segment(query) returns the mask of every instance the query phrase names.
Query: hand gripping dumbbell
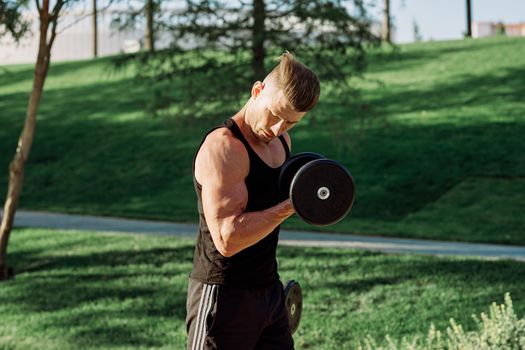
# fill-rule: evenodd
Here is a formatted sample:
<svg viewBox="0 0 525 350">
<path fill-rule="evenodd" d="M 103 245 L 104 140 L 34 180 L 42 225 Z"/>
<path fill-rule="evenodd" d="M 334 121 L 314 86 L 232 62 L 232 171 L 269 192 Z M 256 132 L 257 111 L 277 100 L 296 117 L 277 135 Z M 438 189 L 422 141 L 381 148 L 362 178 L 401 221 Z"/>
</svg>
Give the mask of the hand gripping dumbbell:
<svg viewBox="0 0 525 350">
<path fill-rule="evenodd" d="M 311 152 L 303 152 L 289 158 L 282 166 L 279 178 L 279 193 L 282 201 L 289 197 L 298 216 L 308 223 L 319 226 L 324 226 L 336 223 L 345 217 L 349 212 L 354 202 L 355 194 L 355 186 L 352 176 L 342 165 L 335 161 L 327 159 L 319 154 Z"/>
</svg>

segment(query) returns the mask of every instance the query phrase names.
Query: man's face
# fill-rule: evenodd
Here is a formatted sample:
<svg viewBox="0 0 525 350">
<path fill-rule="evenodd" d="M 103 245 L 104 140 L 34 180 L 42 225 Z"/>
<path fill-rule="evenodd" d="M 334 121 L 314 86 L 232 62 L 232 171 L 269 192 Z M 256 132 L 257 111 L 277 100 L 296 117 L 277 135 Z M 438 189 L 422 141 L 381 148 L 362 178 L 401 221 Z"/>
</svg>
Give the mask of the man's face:
<svg viewBox="0 0 525 350">
<path fill-rule="evenodd" d="M 283 92 L 270 79 L 266 79 L 264 83 L 256 82 L 252 90 L 252 107 L 250 111 L 251 118 L 250 124 L 255 135 L 258 139 L 264 142 L 268 142 L 290 129 L 302 119 L 306 113 L 295 111 L 289 103 Z"/>
</svg>

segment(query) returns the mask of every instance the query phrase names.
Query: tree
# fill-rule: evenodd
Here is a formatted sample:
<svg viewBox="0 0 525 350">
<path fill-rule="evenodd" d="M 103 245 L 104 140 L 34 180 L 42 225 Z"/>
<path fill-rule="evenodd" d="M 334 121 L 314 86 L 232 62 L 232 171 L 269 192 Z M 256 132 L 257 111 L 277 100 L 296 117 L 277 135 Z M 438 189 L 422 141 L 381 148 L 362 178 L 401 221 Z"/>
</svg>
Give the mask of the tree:
<svg viewBox="0 0 525 350">
<path fill-rule="evenodd" d="M 17 41 L 28 31 L 29 27 L 29 23 L 22 18 L 22 9 L 27 7 L 28 0 L 0 0 L 0 37 L 8 34 L 12 37 Z"/>
<path fill-rule="evenodd" d="M 93 8 L 92 11 L 93 13 L 92 18 L 93 36 L 93 40 L 92 44 L 93 48 L 93 56 L 95 59 L 98 55 L 98 29 L 97 20 L 98 16 L 97 9 L 97 0 L 92 0 L 92 4 Z"/>
<path fill-rule="evenodd" d="M 501 21 L 499 21 L 496 25 L 496 34 L 499 35 L 506 35 L 506 29 L 505 24 Z"/>
<path fill-rule="evenodd" d="M 471 17 L 472 11 L 471 4 L 471 0 L 466 0 L 466 6 L 467 24 L 467 28 L 466 37 L 472 38 L 472 15 Z"/>
<path fill-rule="evenodd" d="M 391 23 L 390 4 L 390 0 L 384 0 L 383 5 L 383 16 L 382 29 L 382 33 L 381 37 L 384 42 L 391 43 Z"/>
<path fill-rule="evenodd" d="M 38 54 L 34 70 L 34 75 L 32 91 L 29 99 L 25 122 L 15 153 L 9 167 L 9 179 L 7 195 L 0 227 L 0 280 L 5 280 L 13 275 L 13 270 L 7 266 L 7 248 L 16 210 L 18 205 L 24 177 L 25 164 L 29 156 L 35 131 L 37 113 L 49 67 L 51 50 L 56 37 L 59 18 L 61 11 L 68 0 L 56 0 L 54 6 L 50 6 L 50 0 L 35 0 L 39 16 L 40 25 Z"/>
<path fill-rule="evenodd" d="M 158 28 L 171 33 L 172 43 L 169 49 L 150 54 L 122 57 L 117 60 L 117 65 L 134 58 L 138 68 L 138 78 L 153 89 L 154 98 L 149 110 L 154 112 L 167 111 L 174 103 L 177 107 L 176 115 L 197 116 L 225 112 L 217 109 L 217 100 L 223 105 L 237 101 L 246 90 L 250 81 L 262 79 L 267 74 L 268 56 L 278 56 L 285 49 L 297 53 L 301 60 L 312 67 L 325 80 L 336 80 L 340 86 L 346 85 L 349 77 L 363 70 L 365 63 L 365 46 L 376 45 L 380 40 L 371 33 L 371 21 L 361 0 L 336 1 L 316 0 L 297 0 L 279 1 L 275 0 L 225 1 L 187 0 L 184 5 L 172 10 L 164 8 L 157 20 Z"/>
<path fill-rule="evenodd" d="M 155 39 L 158 28 L 158 24 L 156 18 L 159 14 L 160 5 L 164 2 L 168 3 L 168 4 L 176 2 L 172 0 L 141 0 L 141 6 L 136 7 L 137 2 L 132 0 L 110 0 L 110 3 L 120 3 L 127 4 L 127 8 L 114 13 L 112 20 L 112 25 L 116 27 L 120 30 L 136 29 L 145 27 L 144 32 L 144 50 L 150 53 L 155 53 Z"/>
<path fill-rule="evenodd" d="M 266 17 L 265 0 L 254 0 L 253 4 L 253 8 L 252 51 L 252 71 L 255 78 L 261 79 L 265 76 L 264 59 L 266 55 L 264 46 L 266 37 L 265 23 Z"/>
<path fill-rule="evenodd" d="M 154 13 L 155 7 L 154 0 L 146 0 L 145 10 L 146 10 L 146 26 L 145 47 L 149 52 L 155 52 L 154 25 Z"/>
<path fill-rule="evenodd" d="M 227 49 L 231 52 L 250 51 L 253 78 L 260 79 L 260 74 L 265 71 L 263 64 L 267 52 L 266 48 L 279 47 L 287 47 L 297 51 L 308 51 L 321 55 L 328 50 L 330 55 L 336 52 L 344 52 L 348 48 L 355 48 L 362 54 L 362 44 L 373 41 L 373 36 L 370 31 L 370 22 L 363 4 L 360 0 L 347 1 L 297 0 L 282 1 L 270 0 L 255 0 L 251 1 L 242 1 L 237 5 L 227 1 L 188 1 L 185 12 L 176 14 L 169 19 L 172 24 L 170 28 L 177 42 L 181 39 L 191 37 L 198 37 L 203 47 L 221 50 Z"/>
<path fill-rule="evenodd" d="M 414 17 L 413 22 L 413 30 L 414 40 L 415 42 L 419 42 L 423 40 L 423 37 L 420 30 L 419 26 Z"/>
</svg>

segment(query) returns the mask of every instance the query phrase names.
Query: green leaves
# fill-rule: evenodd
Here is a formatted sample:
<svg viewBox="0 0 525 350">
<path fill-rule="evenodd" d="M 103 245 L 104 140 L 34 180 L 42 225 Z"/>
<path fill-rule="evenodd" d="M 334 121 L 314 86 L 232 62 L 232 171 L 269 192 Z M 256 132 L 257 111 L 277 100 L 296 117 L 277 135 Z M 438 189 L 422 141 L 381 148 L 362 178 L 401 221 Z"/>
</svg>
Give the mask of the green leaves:
<svg viewBox="0 0 525 350">
<path fill-rule="evenodd" d="M 30 23 L 25 19 L 22 18 L 22 9 L 27 8 L 28 0 L 0 0 L 0 37 L 9 34 L 18 42 L 24 34 L 28 31 Z"/>
<path fill-rule="evenodd" d="M 504 298 L 505 304 L 498 305 L 494 303 L 490 306 L 488 315 L 485 313 L 481 313 L 481 320 L 477 316 L 473 316 L 477 326 L 477 329 L 470 331 L 465 331 L 461 325 L 457 323 L 454 319 L 450 319 L 450 325 L 447 329 L 446 338 L 442 336 L 441 332 L 437 331 L 433 323 L 430 327 L 427 337 L 423 343 L 417 336 L 411 339 L 404 338 L 400 341 L 393 340 L 391 337 L 387 336 L 384 342 L 387 345 L 378 345 L 378 342 L 371 336 L 366 337 L 358 349 L 363 350 L 440 350 L 444 349 L 455 350 L 500 350 L 504 349 L 511 350 L 525 349 L 525 318 L 518 318 L 514 311 L 510 294 L 506 293 Z"/>
<path fill-rule="evenodd" d="M 137 62 L 139 81 L 152 87 L 153 92 L 151 110 L 156 113 L 161 109 L 168 110 L 173 104 L 178 114 L 183 110 L 192 115 L 203 113 L 202 104 L 208 101 L 221 101 L 226 104 L 239 102 L 241 96 L 245 95 L 253 82 L 262 78 L 275 64 L 270 58 L 280 55 L 285 49 L 295 53 L 299 59 L 314 70 L 323 82 L 334 82 L 344 96 L 349 93 L 348 78 L 360 74 L 366 67 L 366 47 L 379 44 L 379 40 L 371 31 L 371 24 L 361 0 L 342 1 L 315 1 L 293 0 L 244 1 L 238 2 L 199 0 L 195 1 L 187 0 L 183 6 L 163 11 L 156 16 L 157 27 L 169 32 L 172 41 L 169 48 L 155 55 L 142 56 Z M 182 105 L 189 97 L 190 104 Z M 203 84 L 210 88 L 202 89 Z"/>
</svg>

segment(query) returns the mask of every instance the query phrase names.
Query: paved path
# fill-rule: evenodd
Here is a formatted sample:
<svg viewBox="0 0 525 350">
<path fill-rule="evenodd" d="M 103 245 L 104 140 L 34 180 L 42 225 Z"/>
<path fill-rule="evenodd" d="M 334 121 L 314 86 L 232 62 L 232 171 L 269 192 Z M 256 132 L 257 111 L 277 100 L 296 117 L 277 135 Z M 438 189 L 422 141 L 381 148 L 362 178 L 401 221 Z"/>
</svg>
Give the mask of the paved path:
<svg viewBox="0 0 525 350">
<path fill-rule="evenodd" d="M 422 240 L 375 237 L 341 234 L 331 234 L 297 231 L 283 230 L 280 235 L 280 244 L 288 246 L 331 247 L 340 248 L 361 249 L 391 253 L 408 253 L 443 256 L 448 255 L 478 257 L 486 259 L 511 259 L 525 262 L 525 247 L 484 244 L 478 244 Z M 195 237 L 198 225 L 192 224 L 182 224 L 159 221 L 149 221 L 129 219 L 38 212 L 19 210 L 16 216 L 14 225 L 20 227 L 37 227 L 63 229 L 117 232 Z"/>
</svg>

